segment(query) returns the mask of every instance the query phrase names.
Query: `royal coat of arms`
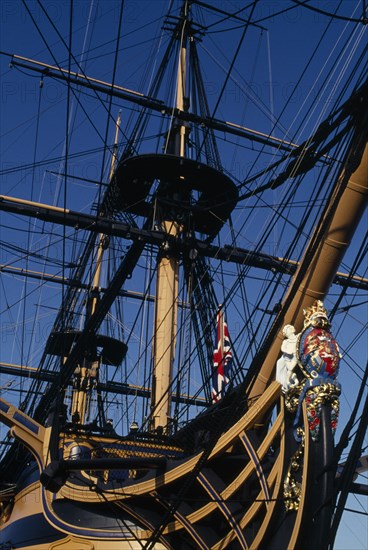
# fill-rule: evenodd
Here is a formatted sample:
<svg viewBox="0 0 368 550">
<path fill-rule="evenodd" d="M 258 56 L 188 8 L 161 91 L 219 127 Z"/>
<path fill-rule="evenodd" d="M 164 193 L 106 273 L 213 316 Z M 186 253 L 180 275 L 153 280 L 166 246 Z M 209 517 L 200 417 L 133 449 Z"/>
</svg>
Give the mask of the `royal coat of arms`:
<svg viewBox="0 0 368 550">
<path fill-rule="evenodd" d="M 340 386 L 337 380 L 340 358 L 339 347 L 331 332 L 330 323 L 322 301 L 318 300 L 311 307 L 304 310 L 304 328 L 298 335 L 293 335 L 289 325 L 285 326 L 284 334 L 285 340 L 281 349 L 283 353 L 277 364 L 277 379 L 282 385 L 287 409 L 295 414 L 295 429 L 299 425 L 301 404 L 306 399 L 309 428 L 313 440 L 318 440 L 322 404 L 328 403 L 331 407 L 331 428 L 334 434 L 336 427 L 339 408 L 338 397 L 340 393 Z M 292 356 L 296 357 L 294 361 L 289 360 Z M 289 369 L 288 375 L 282 373 Z M 291 374 L 289 365 L 293 366 Z M 291 343 L 295 348 L 291 351 Z M 284 352 L 288 349 L 288 355 Z"/>
<path fill-rule="evenodd" d="M 299 344 L 297 350 L 297 354 L 300 365 L 306 376 L 313 378 L 322 378 L 324 382 L 331 379 L 335 380 L 338 373 L 338 369 L 340 360 L 340 355 L 338 346 L 330 331 L 323 328 L 309 326 L 301 332 L 299 339 Z"/>
</svg>

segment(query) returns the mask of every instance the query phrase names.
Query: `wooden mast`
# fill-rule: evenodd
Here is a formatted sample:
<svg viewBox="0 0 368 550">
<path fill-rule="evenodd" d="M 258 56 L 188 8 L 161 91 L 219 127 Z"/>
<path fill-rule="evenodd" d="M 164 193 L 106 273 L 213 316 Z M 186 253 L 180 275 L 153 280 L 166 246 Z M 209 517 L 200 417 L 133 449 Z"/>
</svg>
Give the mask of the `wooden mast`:
<svg viewBox="0 0 368 550">
<path fill-rule="evenodd" d="M 75 418 L 77 422 L 83 425 L 88 414 L 90 405 L 89 400 L 89 391 L 98 379 L 99 361 L 95 359 L 91 361 L 85 359 L 77 367 L 75 371 L 75 385 L 72 395 L 72 418 Z M 87 307 L 86 318 L 88 319 L 95 311 L 99 300 L 98 295 L 101 284 L 101 272 L 103 256 L 109 244 L 109 238 L 103 234 L 99 234 L 95 265 L 95 269 L 90 296 L 87 302 Z M 110 181 L 113 176 L 117 159 L 116 152 L 121 119 L 120 111 L 116 122 L 115 131 L 114 151 L 112 155 L 110 171 Z"/>
<path fill-rule="evenodd" d="M 178 257 L 172 255 L 170 249 L 166 250 L 164 245 L 159 261 L 157 272 L 155 314 L 153 344 L 153 377 L 151 403 L 152 417 L 151 425 L 154 431 L 158 429 L 167 432 L 170 421 L 171 390 L 170 390 L 175 352 L 177 325 L 179 265 Z M 186 70 L 187 56 L 187 32 L 186 28 L 188 11 L 188 5 L 185 1 L 183 13 L 183 21 L 179 40 L 180 40 L 177 76 L 176 99 L 175 107 L 180 111 L 185 111 Z M 169 131 L 166 148 L 171 152 L 182 157 L 185 157 L 186 139 L 186 126 L 181 123 Z M 180 224 L 172 220 L 164 220 L 161 227 L 170 236 L 178 236 L 182 230 Z"/>
</svg>

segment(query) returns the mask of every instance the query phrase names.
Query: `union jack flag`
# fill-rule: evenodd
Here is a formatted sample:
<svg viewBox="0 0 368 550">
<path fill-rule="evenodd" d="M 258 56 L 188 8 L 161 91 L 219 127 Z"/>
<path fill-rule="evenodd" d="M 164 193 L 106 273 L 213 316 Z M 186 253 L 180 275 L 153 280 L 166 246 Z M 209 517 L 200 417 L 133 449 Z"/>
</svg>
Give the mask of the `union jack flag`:
<svg viewBox="0 0 368 550">
<path fill-rule="evenodd" d="M 227 324 L 225 321 L 222 309 L 220 308 L 217 314 L 217 324 L 216 347 L 214 351 L 214 357 L 212 377 L 212 403 L 216 403 L 225 395 L 225 388 L 229 381 L 230 374 L 233 360 Z"/>
</svg>

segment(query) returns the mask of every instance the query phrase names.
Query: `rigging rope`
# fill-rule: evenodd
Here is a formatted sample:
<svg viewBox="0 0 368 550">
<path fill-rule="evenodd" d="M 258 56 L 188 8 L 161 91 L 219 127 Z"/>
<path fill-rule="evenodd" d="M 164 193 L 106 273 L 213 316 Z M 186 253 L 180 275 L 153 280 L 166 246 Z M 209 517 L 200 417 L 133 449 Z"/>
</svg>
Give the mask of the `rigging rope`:
<svg viewBox="0 0 368 550">
<path fill-rule="evenodd" d="M 310 0 L 300 1 L 302 0 L 290 0 L 299 6 L 316 12 L 322 15 L 324 15 L 332 19 L 338 19 L 343 20 L 348 22 L 352 22 L 366 24 L 367 20 L 367 17 L 365 5 L 363 7 L 363 13 L 361 18 L 357 18 L 342 16 L 337 14 L 336 11 L 332 13 L 313 6 L 306 3 Z"/>
</svg>

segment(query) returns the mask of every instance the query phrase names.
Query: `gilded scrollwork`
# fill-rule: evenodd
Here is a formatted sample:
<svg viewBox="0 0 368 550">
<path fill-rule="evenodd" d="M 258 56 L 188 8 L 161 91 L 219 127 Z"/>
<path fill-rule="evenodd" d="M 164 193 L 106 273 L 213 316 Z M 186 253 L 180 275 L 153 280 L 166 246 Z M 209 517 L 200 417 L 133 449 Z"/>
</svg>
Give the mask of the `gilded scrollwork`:
<svg viewBox="0 0 368 550">
<path fill-rule="evenodd" d="M 300 427 L 298 430 L 301 442 L 297 450 L 291 458 L 288 470 L 285 478 L 283 494 L 285 506 L 287 511 L 298 510 L 301 496 L 301 483 L 296 477 L 301 468 L 304 457 L 304 432 Z"/>
<path fill-rule="evenodd" d="M 336 429 L 339 411 L 339 401 L 338 397 L 340 394 L 340 388 L 334 384 L 330 383 L 325 383 L 308 390 L 305 397 L 308 422 L 311 436 L 314 441 L 318 441 L 320 425 L 322 404 L 323 405 L 329 404 L 331 408 L 331 429 L 334 436 L 334 434 Z"/>
</svg>

